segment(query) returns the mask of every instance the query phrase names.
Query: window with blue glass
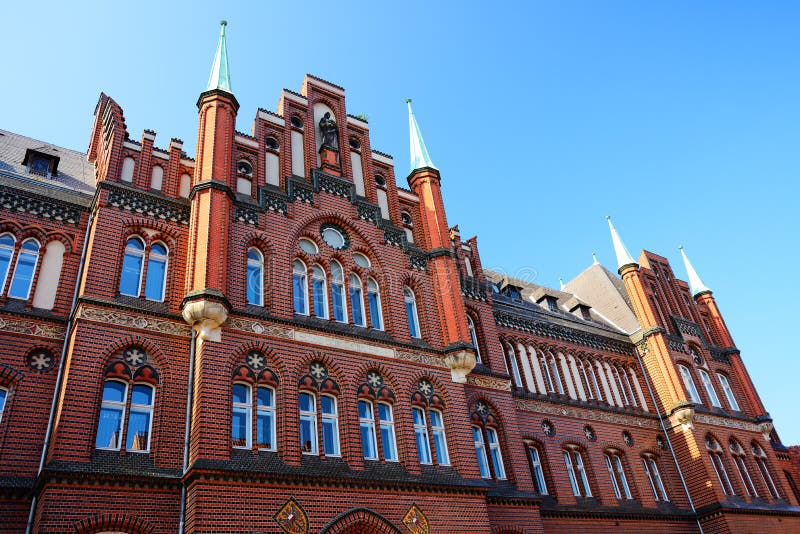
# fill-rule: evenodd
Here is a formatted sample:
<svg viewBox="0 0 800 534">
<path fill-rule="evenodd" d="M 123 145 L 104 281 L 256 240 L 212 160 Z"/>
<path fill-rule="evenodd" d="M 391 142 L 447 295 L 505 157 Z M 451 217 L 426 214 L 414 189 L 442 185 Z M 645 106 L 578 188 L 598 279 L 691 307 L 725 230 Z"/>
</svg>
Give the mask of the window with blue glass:
<svg viewBox="0 0 800 534">
<path fill-rule="evenodd" d="M 331 273 L 331 290 L 333 309 L 333 314 L 336 321 L 346 323 L 348 320 L 345 299 L 344 273 L 341 265 L 337 260 L 332 260 L 330 265 Z"/>
<path fill-rule="evenodd" d="M 159 242 L 152 245 L 150 248 L 147 267 L 147 274 L 145 286 L 145 298 L 149 300 L 160 301 L 164 300 L 166 281 L 168 254 L 167 248 L 164 244 Z"/>
<path fill-rule="evenodd" d="M 294 312 L 299 314 L 308 315 L 308 299 L 307 270 L 305 264 L 299 260 L 294 260 L 293 265 L 293 296 Z"/>
<path fill-rule="evenodd" d="M 249 384 L 234 383 L 232 389 L 232 435 L 231 433 L 232 445 L 235 448 L 251 448 L 252 444 L 251 439 L 252 404 L 251 395 L 251 388 Z"/>
<path fill-rule="evenodd" d="M 128 384 L 115 380 L 109 380 L 104 383 L 100 414 L 95 444 L 98 449 L 120 450 L 126 421 L 125 414 L 129 388 Z M 136 452 L 149 452 L 152 427 L 154 396 L 155 391 L 152 386 L 141 384 L 134 384 L 131 389 L 130 410 L 130 415 L 127 421 L 127 438 L 125 444 L 126 450 Z"/>
<path fill-rule="evenodd" d="M 144 244 L 140 238 L 132 237 L 127 240 L 123 258 L 122 270 L 120 280 L 119 292 L 124 295 L 138 297 L 140 294 L 145 252 Z"/>
<path fill-rule="evenodd" d="M 351 274 L 349 278 L 350 302 L 353 323 L 358 326 L 366 326 L 364 312 L 363 287 L 360 279 L 356 274 Z"/>
<path fill-rule="evenodd" d="M 378 460 L 375 419 L 373 409 L 373 404 L 365 400 L 358 400 L 359 421 L 363 456 L 365 459 Z"/>
<path fill-rule="evenodd" d="M 318 265 L 314 265 L 312 268 L 312 290 L 314 315 L 321 318 L 328 318 L 328 312 L 326 278 L 325 271 Z"/>
<path fill-rule="evenodd" d="M 340 451 L 337 402 L 336 398 L 330 395 L 320 395 L 321 407 L 323 451 L 327 456 L 340 456 Z"/>
<path fill-rule="evenodd" d="M 106 449 L 119 450 L 121 446 L 122 432 L 122 426 L 124 418 L 127 394 L 127 384 L 117 381 L 106 381 L 103 388 L 102 401 L 96 439 L 96 448 L 101 449 Z"/>
<path fill-rule="evenodd" d="M 38 262 L 40 246 L 38 242 L 34 239 L 28 239 L 22 243 L 16 262 L 14 271 L 8 293 L 9 297 L 27 300 L 29 296 L 33 281 L 35 270 Z"/>
<path fill-rule="evenodd" d="M 231 436 L 233 448 L 251 449 L 254 443 L 259 450 L 276 451 L 276 416 L 275 391 L 272 387 L 260 386 L 253 388 L 250 384 L 234 383 L 232 389 L 232 432 Z M 256 417 L 255 440 L 253 440 L 252 426 L 253 404 L 252 390 L 255 389 L 255 411 Z"/>
<path fill-rule="evenodd" d="M 414 430 L 416 445 L 417 445 L 418 457 L 421 464 L 432 464 L 426 417 L 424 409 L 417 407 L 413 407 L 412 410 Z"/>
<path fill-rule="evenodd" d="M 0 424 L 2 421 L 6 403 L 9 393 L 6 388 L 0 387 Z"/>
<path fill-rule="evenodd" d="M 404 299 L 409 330 L 411 336 L 415 338 L 419 338 L 421 337 L 418 318 L 416 298 L 413 292 L 409 287 L 404 287 Z"/>
<path fill-rule="evenodd" d="M 16 239 L 10 234 L 2 234 L 0 237 L 0 293 L 1 295 L 5 287 L 5 286 L 15 250 Z"/>
<path fill-rule="evenodd" d="M 313 393 L 301 392 L 299 395 L 299 410 L 300 422 L 299 433 L 302 454 L 318 454 L 317 418 L 316 397 Z"/>
<path fill-rule="evenodd" d="M 263 285 L 264 263 L 263 254 L 256 248 L 252 247 L 248 249 L 247 262 L 247 303 L 256 306 L 263 306 Z"/>
<path fill-rule="evenodd" d="M 372 278 L 367 278 L 367 298 L 369 310 L 370 321 L 372 328 L 379 330 L 383 330 L 383 322 L 379 287 L 376 281 Z"/>
<path fill-rule="evenodd" d="M 150 448 L 150 438 L 152 426 L 153 414 L 154 389 L 152 386 L 141 384 L 134 384 L 132 388 L 130 414 L 127 427 L 126 451 L 148 452 Z"/>
</svg>

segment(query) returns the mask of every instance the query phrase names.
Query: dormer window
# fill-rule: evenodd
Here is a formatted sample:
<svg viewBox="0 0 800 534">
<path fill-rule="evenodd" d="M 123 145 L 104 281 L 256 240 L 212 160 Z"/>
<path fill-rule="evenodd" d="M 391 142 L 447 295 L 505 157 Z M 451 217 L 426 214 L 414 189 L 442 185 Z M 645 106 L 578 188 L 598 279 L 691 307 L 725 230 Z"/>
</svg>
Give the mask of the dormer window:
<svg viewBox="0 0 800 534">
<path fill-rule="evenodd" d="M 590 307 L 582 304 L 577 306 L 576 305 L 577 311 L 584 320 L 591 320 Z"/>
<path fill-rule="evenodd" d="M 545 298 L 546 304 L 549 310 L 552 311 L 558 311 L 558 307 L 557 300 L 555 297 L 550 296 L 546 296 Z"/>
<path fill-rule="evenodd" d="M 59 161 L 58 157 L 40 152 L 30 149 L 28 149 L 22 163 L 26 166 L 29 173 L 45 177 L 49 177 L 57 175 L 57 166 Z"/>
<path fill-rule="evenodd" d="M 507 296 L 513 299 L 521 299 L 521 288 L 512 285 L 508 285 L 503 288 L 502 292 Z"/>
</svg>

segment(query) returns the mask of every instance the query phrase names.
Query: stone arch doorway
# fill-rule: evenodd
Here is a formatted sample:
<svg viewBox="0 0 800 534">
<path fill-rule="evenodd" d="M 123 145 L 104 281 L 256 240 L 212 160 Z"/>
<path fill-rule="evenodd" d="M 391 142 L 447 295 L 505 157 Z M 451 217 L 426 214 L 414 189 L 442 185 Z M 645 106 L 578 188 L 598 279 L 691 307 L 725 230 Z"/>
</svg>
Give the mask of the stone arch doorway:
<svg viewBox="0 0 800 534">
<path fill-rule="evenodd" d="M 379 514 L 365 508 L 356 508 L 347 511 L 332 519 L 320 532 L 320 534 L 401 534 L 401 531 Z"/>
</svg>

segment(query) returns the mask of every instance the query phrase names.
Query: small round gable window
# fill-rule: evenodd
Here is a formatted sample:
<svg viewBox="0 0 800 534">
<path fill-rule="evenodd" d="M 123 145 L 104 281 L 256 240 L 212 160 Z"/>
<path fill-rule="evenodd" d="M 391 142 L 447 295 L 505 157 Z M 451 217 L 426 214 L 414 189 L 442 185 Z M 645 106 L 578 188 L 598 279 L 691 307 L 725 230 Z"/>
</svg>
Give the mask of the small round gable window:
<svg viewBox="0 0 800 534">
<path fill-rule="evenodd" d="M 301 119 L 296 115 L 292 116 L 290 121 L 293 128 L 302 129 L 303 127 L 303 123 Z"/>
<path fill-rule="evenodd" d="M 240 160 L 237 164 L 237 172 L 240 174 L 250 176 L 253 172 L 252 165 L 248 161 L 244 160 Z"/>
<path fill-rule="evenodd" d="M 343 231 L 331 225 L 326 225 L 321 228 L 321 235 L 326 244 L 332 248 L 337 249 L 342 249 L 347 247 L 347 240 Z"/>
<path fill-rule="evenodd" d="M 270 149 L 274 150 L 278 150 L 279 146 L 279 144 L 276 138 L 271 136 L 270 136 L 265 139 L 265 146 Z"/>
</svg>

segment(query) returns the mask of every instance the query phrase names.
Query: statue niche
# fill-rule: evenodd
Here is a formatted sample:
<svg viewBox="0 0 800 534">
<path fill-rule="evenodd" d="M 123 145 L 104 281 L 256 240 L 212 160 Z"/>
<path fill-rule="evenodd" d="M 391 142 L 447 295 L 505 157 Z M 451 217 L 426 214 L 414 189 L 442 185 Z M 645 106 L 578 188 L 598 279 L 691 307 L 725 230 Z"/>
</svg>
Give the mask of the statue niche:
<svg viewBox="0 0 800 534">
<path fill-rule="evenodd" d="M 336 121 L 332 118 L 330 112 L 326 112 L 319 122 L 319 126 L 323 137 L 322 146 L 338 151 L 338 127 Z"/>
</svg>

